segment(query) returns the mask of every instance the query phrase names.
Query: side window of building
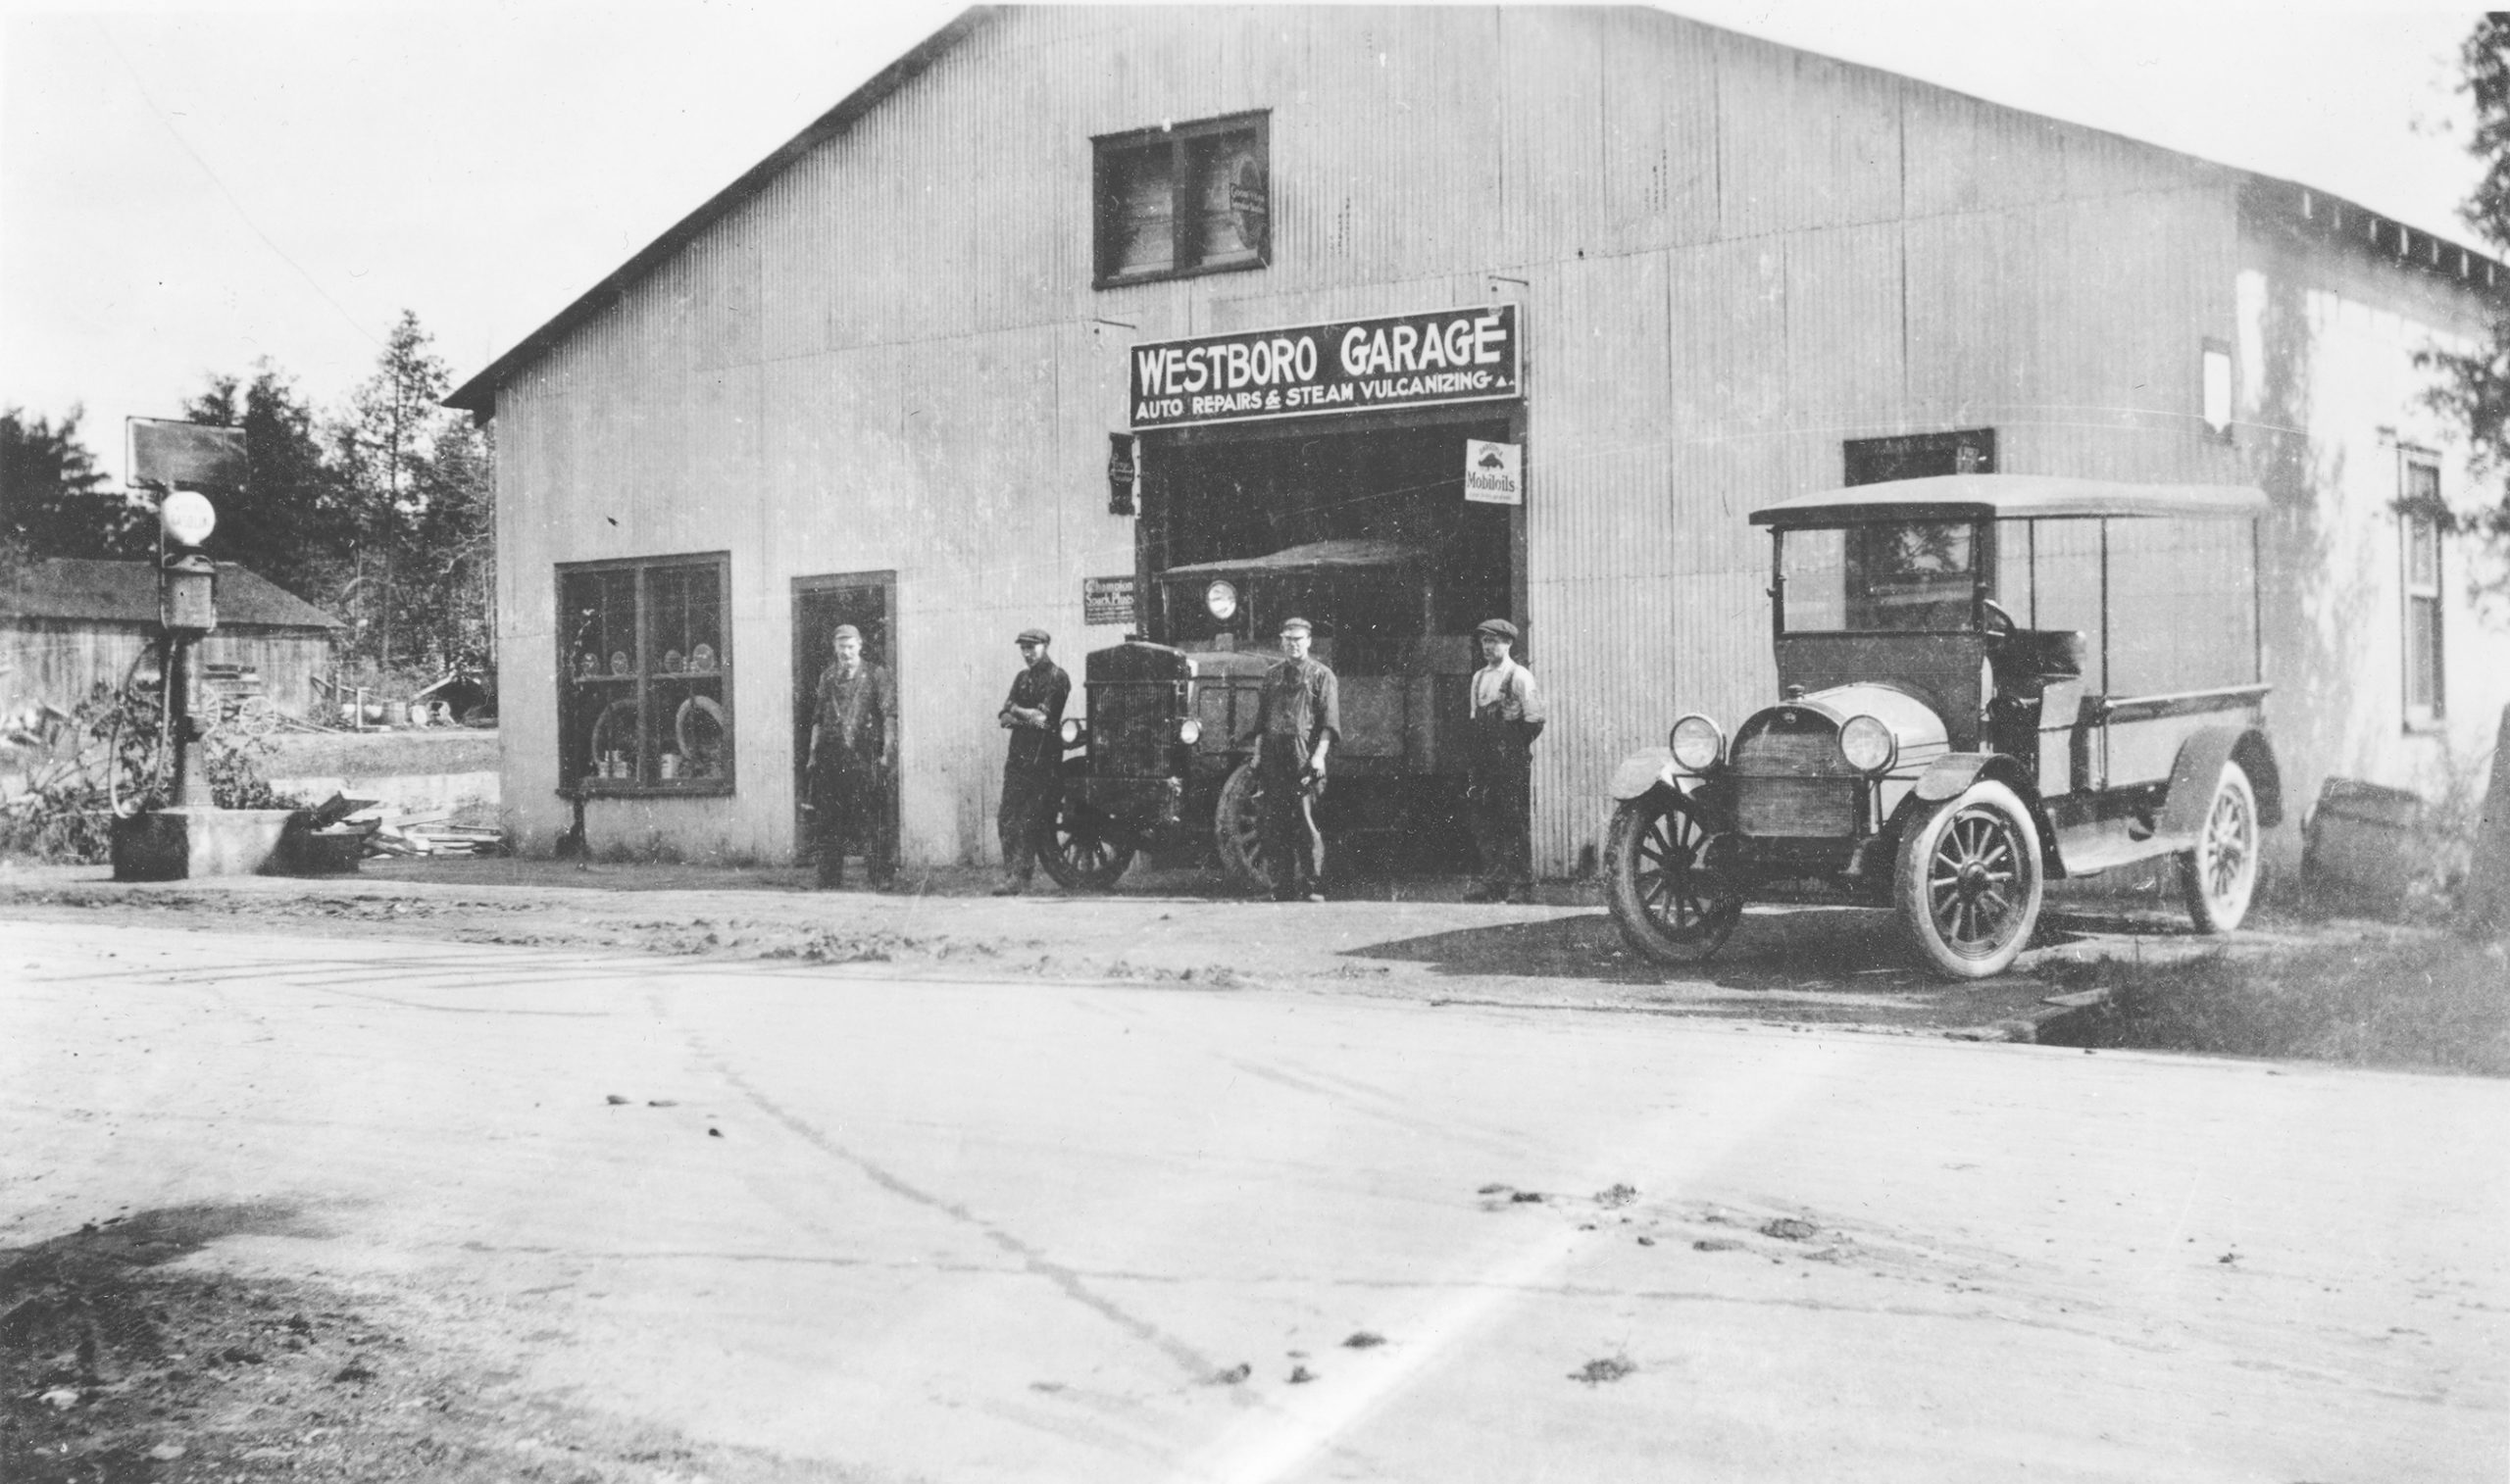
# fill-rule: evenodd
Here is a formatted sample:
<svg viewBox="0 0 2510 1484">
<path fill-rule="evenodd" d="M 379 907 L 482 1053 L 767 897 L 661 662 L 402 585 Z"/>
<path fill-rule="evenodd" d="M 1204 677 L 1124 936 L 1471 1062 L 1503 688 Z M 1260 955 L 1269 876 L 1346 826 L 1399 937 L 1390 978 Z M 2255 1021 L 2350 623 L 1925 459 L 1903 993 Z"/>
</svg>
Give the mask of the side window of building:
<svg viewBox="0 0 2510 1484">
<path fill-rule="evenodd" d="M 1095 285 L 1101 287 L 1208 272 L 1262 268 L 1270 262 L 1269 117 L 1257 113 L 1099 137 L 1094 140 Z"/>
<path fill-rule="evenodd" d="M 2404 719 L 2409 728 L 2435 724 L 2444 716 L 2443 650 L 2443 613 L 2441 599 L 2441 544 L 2439 475 L 2437 465 L 2409 458 L 2404 467 L 2404 487 L 2400 510 L 2402 555 Z"/>
<path fill-rule="evenodd" d="M 608 793 L 728 793 L 732 791 L 731 656 L 725 606 L 728 555 L 715 554 L 569 565 L 558 567 L 560 775 L 572 789 Z"/>
</svg>

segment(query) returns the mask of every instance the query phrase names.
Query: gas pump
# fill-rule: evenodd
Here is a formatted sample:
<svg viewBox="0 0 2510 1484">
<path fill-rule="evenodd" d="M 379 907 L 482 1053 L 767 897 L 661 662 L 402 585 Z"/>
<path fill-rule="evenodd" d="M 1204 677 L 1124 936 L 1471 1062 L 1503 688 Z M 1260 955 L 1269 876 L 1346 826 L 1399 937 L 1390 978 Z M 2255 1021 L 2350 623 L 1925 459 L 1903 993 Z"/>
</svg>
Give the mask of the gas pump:
<svg viewBox="0 0 2510 1484">
<path fill-rule="evenodd" d="M 167 709 L 167 733 L 173 761 L 173 803 L 178 808 L 208 808 L 213 804 L 204 768 L 194 767 L 195 746 L 205 734 L 198 717 L 199 703 L 197 668 L 192 662 L 195 645 L 216 627 L 215 564 L 202 548 L 217 523 L 213 502 L 194 489 L 169 489 L 160 499 L 158 555 L 162 663 Z"/>
<path fill-rule="evenodd" d="M 217 628 L 215 563 L 203 547 L 217 526 L 218 511 L 204 490 L 238 491 L 250 476 L 242 429 L 134 417 L 127 421 L 130 483 L 155 495 L 158 519 L 157 569 L 159 607 L 156 644 L 160 667 L 159 734 L 171 773 L 167 808 L 145 807 L 151 790 L 143 787 L 126 811 L 118 797 L 111 828 L 114 871 L 117 880 L 158 880 L 259 871 L 277 859 L 289 811 L 216 809 L 201 744 L 205 737 L 197 645 Z"/>
</svg>

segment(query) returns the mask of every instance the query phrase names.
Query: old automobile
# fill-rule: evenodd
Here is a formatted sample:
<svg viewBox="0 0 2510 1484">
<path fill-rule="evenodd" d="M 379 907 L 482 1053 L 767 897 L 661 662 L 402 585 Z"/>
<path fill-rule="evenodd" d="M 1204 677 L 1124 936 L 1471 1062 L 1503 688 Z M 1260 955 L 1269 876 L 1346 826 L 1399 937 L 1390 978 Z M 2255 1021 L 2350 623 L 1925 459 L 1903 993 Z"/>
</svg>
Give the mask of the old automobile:
<svg viewBox="0 0 2510 1484">
<path fill-rule="evenodd" d="M 1342 724 L 1319 819 L 1337 840 L 1364 833 L 1430 835 L 1453 831 L 1452 804 L 1465 762 L 1466 687 L 1477 664 L 1468 618 L 1441 614 L 1433 566 L 1423 551 L 1384 539 L 1344 538 L 1307 543 L 1259 557 L 1171 567 L 1153 581 L 1146 634 L 1086 656 L 1086 717 L 1065 722 L 1066 764 L 1061 803 L 1040 858 L 1065 886 L 1110 886 L 1140 851 L 1208 839 L 1232 881 L 1252 891 L 1272 885 L 1261 830 L 1263 784 L 1251 759 L 1260 680 L 1280 655 L 1273 639 L 1282 618 L 1300 615 L 1317 626 L 1313 654 L 1337 671 Z"/>
<path fill-rule="evenodd" d="M 2249 487 L 2150 485 L 2005 474 L 1948 474 L 1798 495 L 1754 511 L 1750 519 L 1774 532 L 1773 636 L 1780 699 L 1727 726 L 1711 715 L 1680 715 L 1664 746 L 1627 760 L 1617 771 L 1606 866 L 1609 909 L 1628 943 L 1658 963 L 1694 961 L 1723 945 L 1748 900 L 1828 901 L 1891 909 L 1923 963 L 1947 976 L 1982 977 L 2005 970 L 2031 940 L 2048 883 L 2174 856 L 2182 899 L 2198 929 L 2227 932 L 2243 918 L 2257 878 L 2261 827 L 2277 822 L 2283 789 L 2264 728 L 2254 524 L 2268 502 Z"/>
</svg>

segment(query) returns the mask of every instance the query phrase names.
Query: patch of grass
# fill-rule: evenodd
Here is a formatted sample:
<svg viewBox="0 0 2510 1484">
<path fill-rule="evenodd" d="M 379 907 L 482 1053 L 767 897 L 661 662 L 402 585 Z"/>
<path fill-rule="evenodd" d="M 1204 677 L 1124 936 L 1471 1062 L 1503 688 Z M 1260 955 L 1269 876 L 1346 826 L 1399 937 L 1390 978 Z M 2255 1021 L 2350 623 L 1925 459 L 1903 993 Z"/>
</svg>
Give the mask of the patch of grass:
<svg viewBox="0 0 2510 1484">
<path fill-rule="evenodd" d="M 265 772 L 277 777 L 346 777 L 352 779 L 497 770 L 499 764 L 498 734 L 493 731 L 449 728 L 360 733 L 279 733 L 271 739 L 271 754 L 263 765 Z"/>
<path fill-rule="evenodd" d="M 2439 934 L 2403 933 L 2329 943 L 2254 958 L 2217 954 L 2164 965 L 2106 959 L 2049 966 L 2065 989 L 2108 987 L 2113 998 L 2043 1032 L 2041 1039 L 2067 1045 L 2320 1061 L 2349 1065 L 2510 1076 L 2510 966 L 2502 948 Z"/>
</svg>

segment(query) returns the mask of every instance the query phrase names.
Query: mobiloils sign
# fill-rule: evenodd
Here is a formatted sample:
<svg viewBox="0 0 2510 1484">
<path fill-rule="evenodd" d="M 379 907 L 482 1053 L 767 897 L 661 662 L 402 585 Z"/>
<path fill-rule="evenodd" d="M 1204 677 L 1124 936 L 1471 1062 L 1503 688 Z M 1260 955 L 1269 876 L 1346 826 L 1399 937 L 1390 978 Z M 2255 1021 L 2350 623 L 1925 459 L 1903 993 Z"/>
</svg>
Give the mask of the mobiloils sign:
<svg viewBox="0 0 2510 1484">
<path fill-rule="evenodd" d="M 1135 429 L 1517 398 L 1521 394 L 1517 306 L 1501 305 L 1159 342 L 1135 347 L 1130 354 L 1131 426 Z"/>
</svg>

